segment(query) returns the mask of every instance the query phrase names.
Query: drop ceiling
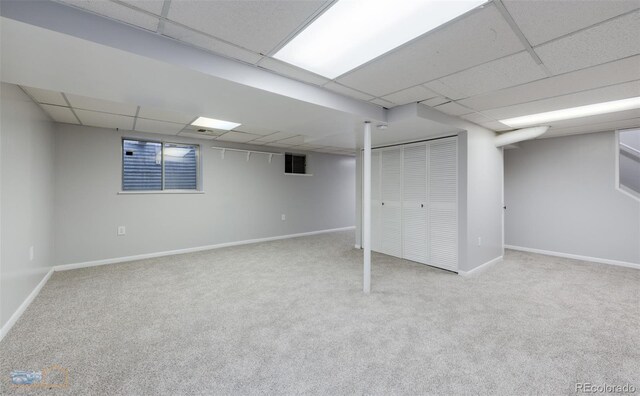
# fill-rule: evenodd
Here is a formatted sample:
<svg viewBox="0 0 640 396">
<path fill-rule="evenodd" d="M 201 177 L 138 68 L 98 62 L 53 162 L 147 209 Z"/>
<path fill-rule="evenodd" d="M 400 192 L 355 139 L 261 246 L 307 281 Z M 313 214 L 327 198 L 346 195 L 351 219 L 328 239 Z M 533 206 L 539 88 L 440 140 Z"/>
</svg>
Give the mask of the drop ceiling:
<svg viewBox="0 0 640 396">
<path fill-rule="evenodd" d="M 333 1 L 231 1 L 149 0 L 145 1 L 59 0 L 64 4 L 106 17 L 264 70 L 385 108 L 391 108 L 417 102 L 497 131 L 510 130 L 498 119 L 574 106 L 578 104 L 639 96 L 640 68 L 640 2 L 636 0 L 596 1 L 561 0 L 493 0 L 461 17 L 335 79 L 330 80 L 274 59 L 272 55 L 329 6 Z M 579 132 L 582 125 L 585 132 L 592 132 L 595 124 L 611 130 L 637 122 L 638 116 L 632 111 L 610 116 L 604 121 L 589 119 L 578 120 L 570 127 L 553 124 L 546 137 Z"/>
<path fill-rule="evenodd" d="M 241 125 L 229 131 L 223 130 L 207 129 L 191 125 L 191 122 L 198 117 L 193 114 L 185 114 L 169 110 L 115 102 L 30 87 L 21 86 L 24 92 L 35 102 L 56 122 L 129 131 L 147 132 L 166 135 L 181 136 L 226 142 L 260 145 L 303 151 L 315 151 L 343 155 L 354 154 L 354 142 L 346 146 L 321 145 L 308 143 L 313 137 L 267 129 L 259 126 Z"/>
</svg>

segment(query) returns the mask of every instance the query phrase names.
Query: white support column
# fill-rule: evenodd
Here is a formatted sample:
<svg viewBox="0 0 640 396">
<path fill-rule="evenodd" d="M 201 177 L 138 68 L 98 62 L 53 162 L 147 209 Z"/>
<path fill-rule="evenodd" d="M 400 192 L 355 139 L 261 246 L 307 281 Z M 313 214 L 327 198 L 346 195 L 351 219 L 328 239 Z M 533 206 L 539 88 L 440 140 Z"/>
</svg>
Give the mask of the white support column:
<svg viewBox="0 0 640 396">
<path fill-rule="evenodd" d="M 371 126 L 370 122 L 365 122 L 364 127 L 364 150 L 363 173 L 363 191 L 362 193 L 363 215 L 362 223 L 363 237 L 364 261 L 363 292 L 367 294 L 370 293 L 371 287 Z"/>
</svg>

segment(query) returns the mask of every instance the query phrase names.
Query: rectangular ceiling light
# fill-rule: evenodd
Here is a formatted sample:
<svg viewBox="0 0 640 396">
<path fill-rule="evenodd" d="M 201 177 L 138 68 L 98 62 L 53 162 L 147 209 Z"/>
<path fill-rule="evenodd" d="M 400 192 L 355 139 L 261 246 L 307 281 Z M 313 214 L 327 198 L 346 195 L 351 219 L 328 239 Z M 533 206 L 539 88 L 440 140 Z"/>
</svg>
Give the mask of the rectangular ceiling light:
<svg viewBox="0 0 640 396">
<path fill-rule="evenodd" d="M 547 112 L 500 120 L 500 122 L 513 128 L 525 127 L 535 125 L 543 125 L 551 122 L 604 114 L 640 108 L 640 96 L 626 99 L 576 107 Z"/>
<path fill-rule="evenodd" d="M 275 58 L 332 79 L 369 61 L 485 3 L 487 0 L 339 0 L 275 54 Z"/>
<path fill-rule="evenodd" d="M 227 121 L 220 120 L 204 117 L 200 117 L 192 122 L 191 125 L 198 126 L 206 128 L 224 130 L 231 130 L 241 125 L 240 123 L 236 123 Z"/>
</svg>

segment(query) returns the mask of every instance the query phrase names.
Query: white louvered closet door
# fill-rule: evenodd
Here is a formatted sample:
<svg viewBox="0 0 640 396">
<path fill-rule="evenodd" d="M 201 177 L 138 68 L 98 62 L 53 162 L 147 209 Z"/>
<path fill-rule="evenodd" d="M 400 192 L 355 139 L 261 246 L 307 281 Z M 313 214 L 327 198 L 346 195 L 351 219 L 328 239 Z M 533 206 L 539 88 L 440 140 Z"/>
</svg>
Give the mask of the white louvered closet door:
<svg viewBox="0 0 640 396">
<path fill-rule="evenodd" d="M 380 252 L 381 248 L 381 190 L 380 192 L 381 184 L 381 152 L 378 150 L 373 150 L 371 154 L 371 249 Z"/>
<path fill-rule="evenodd" d="M 402 198 L 402 147 L 397 148 L 381 150 L 381 226 L 381 231 L 380 252 L 397 257 L 402 257 L 402 215 L 401 210 Z"/>
<path fill-rule="evenodd" d="M 428 264 L 457 272 L 458 250 L 458 231 L 457 184 L 458 178 L 457 173 L 457 137 L 430 141 L 428 147 L 428 198 L 429 202 L 428 217 Z"/>
<path fill-rule="evenodd" d="M 403 156 L 403 199 L 402 212 L 403 258 L 422 263 L 428 263 L 427 258 L 427 146 L 425 142 L 418 145 L 405 146 Z"/>
</svg>

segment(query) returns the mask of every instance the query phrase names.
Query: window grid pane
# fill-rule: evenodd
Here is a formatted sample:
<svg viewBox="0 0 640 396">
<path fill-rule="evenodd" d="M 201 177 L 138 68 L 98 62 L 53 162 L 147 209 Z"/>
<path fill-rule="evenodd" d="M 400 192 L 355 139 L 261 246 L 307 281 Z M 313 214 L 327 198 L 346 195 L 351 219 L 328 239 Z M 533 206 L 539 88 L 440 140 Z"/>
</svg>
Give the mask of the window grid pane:
<svg viewBox="0 0 640 396">
<path fill-rule="evenodd" d="M 162 147 L 160 143 L 129 140 L 123 140 L 123 191 L 130 191 L 162 190 L 162 171 L 161 152 Z"/>
<path fill-rule="evenodd" d="M 197 189 L 197 163 L 198 159 L 196 146 L 172 144 L 165 144 L 164 149 L 164 188 L 168 190 L 193 190 Z"/>
</svg>

